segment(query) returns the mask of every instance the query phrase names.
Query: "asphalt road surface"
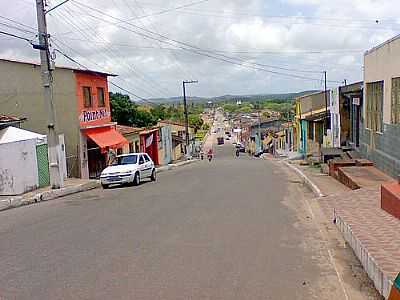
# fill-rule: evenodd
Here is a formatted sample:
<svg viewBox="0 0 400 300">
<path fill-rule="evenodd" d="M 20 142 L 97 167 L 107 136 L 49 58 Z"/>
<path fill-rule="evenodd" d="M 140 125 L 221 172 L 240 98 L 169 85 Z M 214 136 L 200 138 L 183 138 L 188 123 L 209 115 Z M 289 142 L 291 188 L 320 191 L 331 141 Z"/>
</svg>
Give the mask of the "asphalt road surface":
<svg viewBox="0 0 400 300">
<path fill-rule="evenodd" d="M 107 190 L 98 189 L 70 196 L 57 200 L 0 212 L 0 299 L 172 299 L 344 299 L 335 271 L 330 263 L 316 227 L 312 222 L 303 201 L 303 187 L 282 168 L 273 162 L 251 158 L 244 154 L 236 160 L 232 145 L 216 146 L 215 159 L 210 163 L 205 160 L 160 174 L 156 183 L 146 182 L 137 187 L 126 187 Z"/>
</svg>

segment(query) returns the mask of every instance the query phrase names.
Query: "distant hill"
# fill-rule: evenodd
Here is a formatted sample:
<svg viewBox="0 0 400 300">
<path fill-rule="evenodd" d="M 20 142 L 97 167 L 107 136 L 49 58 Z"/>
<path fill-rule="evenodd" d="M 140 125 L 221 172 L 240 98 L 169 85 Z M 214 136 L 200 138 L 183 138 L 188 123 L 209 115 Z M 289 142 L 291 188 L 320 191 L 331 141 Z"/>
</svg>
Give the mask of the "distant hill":
<svg viewBox="0 0 400 300">
<path fill-rule="evenodd" d="M 242 95 L 224 95 L 216 97 L 188 97 L 188 102 L 202 102 L 211 101 L 215 102 L 232 101 L 241 100 L 245 102 L 250 101 L 264 100 L 268 99 L 275 100 L 279 99 L 280 100 L 293 100 L 297 97 L 316 92 L 319 90 L 308 90 L 310 91 L 305 91 L 293 93 L 288 93 L 266 94 Z M 152 102 L 163 103 L 176 103 L 182 101 L 182 96 L 179 97 L 161 98 L 148 99 Z"/>
</svg>

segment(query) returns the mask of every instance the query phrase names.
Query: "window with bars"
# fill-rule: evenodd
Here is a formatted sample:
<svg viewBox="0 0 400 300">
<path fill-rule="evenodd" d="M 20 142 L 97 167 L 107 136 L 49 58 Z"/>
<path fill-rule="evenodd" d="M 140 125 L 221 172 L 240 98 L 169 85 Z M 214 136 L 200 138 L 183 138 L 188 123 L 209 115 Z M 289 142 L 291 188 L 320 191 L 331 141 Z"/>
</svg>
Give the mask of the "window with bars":
<svg viewBox="0 0 400 300">
<path fill-rule="evenodd" d="M 366 100 L 366 127 L 371 130 L 377 132 L 383 132 L 383 92 L 384 82 L 379 80 L 379 82 L 367 83 Z"/>
<path fill-rule="evenodd" d="M 399 77 L 392 79 L 391 103 L 391 123 L 394 124 L 400 124 L 400 77 Z"/>
</svg>

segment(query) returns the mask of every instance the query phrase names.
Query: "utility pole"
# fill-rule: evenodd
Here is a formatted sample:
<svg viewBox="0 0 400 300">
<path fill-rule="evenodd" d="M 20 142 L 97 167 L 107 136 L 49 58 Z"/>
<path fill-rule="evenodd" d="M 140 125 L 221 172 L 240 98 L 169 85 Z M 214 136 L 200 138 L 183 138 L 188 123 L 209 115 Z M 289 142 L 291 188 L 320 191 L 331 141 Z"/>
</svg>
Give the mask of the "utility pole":
<svg viewBox="0 0 400 300">
<path fill-rule="evenodd" d="M 262 147 L 261 134 L 261 123 L 260 112 L 258 109 L 258 135 L 259 139 L 260 151 L 262 151 Z"/>
<path fill-rule="evenodd" d="M 329 123 L 328 112 L 328 105 L 327 88 L 327 73 L 328 72 L 324 71 L 324 88 L 325 106 L 325 110 L 326 116 L 325 120 L 326 120 L 325 128 L 324 132 L 326 136 L 327 135 L 328 121 Z"/>
<path fill-rule="evenodd" d="M 189 135 L 189 126 L 188 113 L 186 95 L 186 90 L 185 85 L 188 84 L 196 83 L 199 81 L 190 80 L 192 81 L 184 81 L 182 82 L 183 90 L 184 111 L 185 121 L 185 153 L 188 158 L 189 154 L 189 142 L 190 144 Z"/>
<path fill-rule="evenodd" d="M 60 166 L 58 160 L 58 137 L 56 131 L 56 122 L 54 105 L 53 100 L 53 87 L 52 80 L 53 82 L 49 49 L 49 45 L 46 20 L 45 0 L 36 0 L 39 46 L 36 48 L 40 50 L 42 84 L 43 84 L 44 101 L 47 109 L 47 114 L 48 128 L 47 139 L 49 150 L 49 164 L 50 184 L 53 189 L 59 189 L 63 184 L 63 178 L 60 172 Z"/>
<path fill-rule="evenodd" d="M 347 79 L 344 79 L 344 85 L 347 86 Z"/>
</svg>

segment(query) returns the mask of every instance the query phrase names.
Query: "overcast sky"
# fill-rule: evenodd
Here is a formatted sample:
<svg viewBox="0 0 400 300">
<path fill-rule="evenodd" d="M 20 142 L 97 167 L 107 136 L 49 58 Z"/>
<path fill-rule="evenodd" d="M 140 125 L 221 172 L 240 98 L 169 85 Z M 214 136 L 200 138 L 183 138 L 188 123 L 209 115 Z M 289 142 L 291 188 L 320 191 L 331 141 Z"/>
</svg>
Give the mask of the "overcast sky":
<svg viewBox="0 0 400 300">
<path fill-rule="evenodd" d="M 368 49 L 400 33 L 400 6 L 396 0 L 182 0 L 71 0 L 48 14 L 48 30 L 52 37 L 52 46 L 89 68 L 119 74 L 111 81 L 143 98 L 151 98 L 181 95 L 181 80 L 195 79 L 200 82 L 187 88 L 190 95 L 205 96 L 214 96 L 226 94 L 248 94 L 290 92 L 322 88 L 322 71 L 327 70 L 329 86 L 337 86 L 345 79 L 349 82 L 362 80 L 363 52 Z M 34 0 L 0 0 L 0 30 L 9 32 L 35 40 L 36 16 Z M 39 55 L 27 42 L 0 35 L 0 57 L 38 62 Z M 77 66 L 57 53 L 55 64 Z M 59 4 L 61 0 L 48 1 L 49 8 Z M 26 27 L 6 19 L 4 17 L 23 23 Z"/>
</svg>

